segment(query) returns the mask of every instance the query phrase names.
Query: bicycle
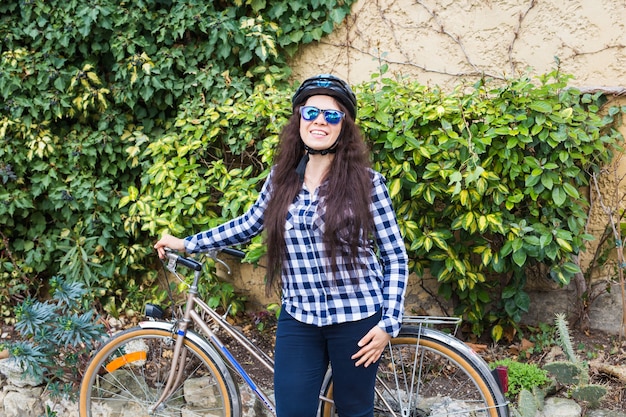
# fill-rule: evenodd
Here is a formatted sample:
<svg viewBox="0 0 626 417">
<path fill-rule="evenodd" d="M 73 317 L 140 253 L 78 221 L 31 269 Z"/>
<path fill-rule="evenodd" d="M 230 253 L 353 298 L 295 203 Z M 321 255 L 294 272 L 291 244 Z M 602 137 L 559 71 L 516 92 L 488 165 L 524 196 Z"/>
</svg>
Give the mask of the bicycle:
<svg viewBox="0 0 626 417">
<path fill-rule="evenodd" d="M 241 416 L 243 411 L 236 376 L 240 377 L 273 416 L 276 412 L 271 396 L 264 392 L 222 342 L 211 328 L 221 329 L 250 352 L 253 357 L 273 372 L 273 360 L 226 320 L 227 313 L 221 316 L 198 296 L 198 286 L 204 264 L 169 251 L 167 255 L 167 269 L 183 282 L 176 270 L 176 265 L 182 265 L 194 271 L 192 284 L 187 289 L 183 315 L 170 321 L 161 320 L 159 309 L 146 309 L 149 319 L 112 337 L 95 352 L 82 379 L 79 395 L 80 417 L 165 416 L 189 417 Z M 431 327 L 436 324 L 459 326 L 460 319 L 453 318 L 418 316 L 405 318 L 400 334 L 392 339 L 381 359 L 377 376 L 375 407 L 375 416 L 421 417 L 426 416 L 472 416 L 509 417 L 509 406 L 503 394 L 506 390 L 506 376 L 502 369 L 491 371 L 486 363 L 464 343 L 450 335 Z M 318 417 L 334 417 L 332 373 L 329 368 L 321 389 Z M 243 257 L 243 252 L 226 248 L 223 253 Z M 209 253 L 210 258 L 228 267 L 217 255 L 218 251 Z"/>
</svg>

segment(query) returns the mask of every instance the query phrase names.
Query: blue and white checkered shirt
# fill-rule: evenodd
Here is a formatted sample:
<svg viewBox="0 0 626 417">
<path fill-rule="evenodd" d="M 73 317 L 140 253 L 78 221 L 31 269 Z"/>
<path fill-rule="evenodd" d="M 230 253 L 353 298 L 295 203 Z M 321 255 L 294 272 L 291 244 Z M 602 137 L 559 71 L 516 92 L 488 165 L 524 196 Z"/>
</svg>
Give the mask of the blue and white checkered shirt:
<svg viewBox="0 0 626 417">
<path fill-rule="evenodd" d="M 312 194 L 304 186 L 289 207 L 285 226 L 286 254 L 282 274 L 282 303 L 287 312 L 300 322 L 320 326 L 360 320 L 371 316 L 382 308 L 382 318 L 378 325 L 391 335 L 396 336 L 400 330 L 408 270 L 406 251 L 384 179 L 381 174 L 371 170 L 372 184 L 371 206 L 374 222 L 373 243 L 360 246 L 358 259 L 363 266 L 359 268 L 350 268 L 349 262 L 337 259 L 338 272 L 333 280 L 329 261 L 323 243 L 323 217 L 317 190 Z M 186 251 L 190 253 L 206 251 L 245 243 L 263 230 L 264 213 L 270 197 L 271 181 L 270 173 L 256 202 L 241 216 L 214 228 L 185 238 Z M 358 277 L 358 284 L 352 284 L 354 276 Z"/>
</svg>

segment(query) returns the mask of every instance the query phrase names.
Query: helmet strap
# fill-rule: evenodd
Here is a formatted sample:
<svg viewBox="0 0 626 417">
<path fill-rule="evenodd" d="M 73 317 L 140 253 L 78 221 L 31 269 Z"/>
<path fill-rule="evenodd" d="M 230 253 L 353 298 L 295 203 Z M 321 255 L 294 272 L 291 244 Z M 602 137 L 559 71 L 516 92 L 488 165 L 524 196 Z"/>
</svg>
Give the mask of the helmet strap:
<svg viewBox="0 0 626 417">
<path fill-rule="evenodd" d="M 338 137 L 337 139 L 329 148 L 321 150 L 317 150 L 311 148 L 305 144 L 303 144 L 306 151 L 299 162 L 295 172 L 299 175 L 300 182 L 303 182 L 307 163 L 308 163 L 309 159 L 309 155 L 323 155 L 332 154 L 336 153 L 336 149 L 339 139 Z"/>
</svg>

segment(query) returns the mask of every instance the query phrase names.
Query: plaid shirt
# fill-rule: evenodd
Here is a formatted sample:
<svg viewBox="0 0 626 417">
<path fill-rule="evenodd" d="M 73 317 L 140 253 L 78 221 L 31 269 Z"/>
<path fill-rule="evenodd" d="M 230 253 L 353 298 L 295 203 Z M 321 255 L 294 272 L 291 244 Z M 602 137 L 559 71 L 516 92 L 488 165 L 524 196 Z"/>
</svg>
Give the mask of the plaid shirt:
<svg viewBox="0 0 626 417">
<path fill-rule="evenodd" d="M 374 241 L 361 246 L 359 250 L 359 267 L 354 268 L 341 259 L 337 259 L 338 272 L 333 279 L 329 260 L 323 245 L 323 216 L 317 190 L 311 194 L 304 185 L 289 208 L 285 225 L 286 255 L 282 273 L 282 302 L 284 307 L 295 319 L 304 323 L 322 326 L 359 320 L 369 317 L 382 308 L 382 319 L 378 325 L 394 337 L 398 334 L 401 324 L 406 284 L 408 274 L 407 255 L 384 180 L 381 174 L 371 170 L 372 182 L 371 209 L 374 221 Z M 190 253 L 206 251 L 245 243 L 263 230 L 264 212 L 270 197 L 271 173 L 257 200 L 245 214 L 210 230 L 185 238 L 186 251 Z M 353 284 L 351 278 L 356 276 L 359 284 Z"/>
</svg>

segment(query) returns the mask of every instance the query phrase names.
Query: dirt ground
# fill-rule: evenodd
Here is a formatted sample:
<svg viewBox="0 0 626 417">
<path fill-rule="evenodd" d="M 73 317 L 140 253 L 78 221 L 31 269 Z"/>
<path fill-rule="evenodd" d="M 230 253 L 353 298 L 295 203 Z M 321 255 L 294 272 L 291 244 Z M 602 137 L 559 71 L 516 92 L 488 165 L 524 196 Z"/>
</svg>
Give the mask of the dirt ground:
<svg viewBox="0 0 626 417">
<path fill-rule="evenodd" d="M 607 386 L 607 394 L 602 400 L 599 409 L 626 411 L 626 341 L 618 336 L 596 331 L 586 333 L 575 329 L 570 329 L 570 337 L 577 356 L 589 364 L 591 383 Z M 488 362 L 508 358 L 536 364 L 540 367 L 555 360 L 563 360 L 564 356 L 552 334 L 532 329 L 526 329 L 525 338 L 516 343 L 495 345 L 477 342 L 472 343 L 464 339 Z M 272 358 L 275 338 L 276 320 L 272 315 L 264 314 L 245 314 L 232 320 L 238 329 L 267 355 Z M 236 358 L 243 358 L 241 362 L 245 369 L 262 388 L 271 390 L 273 383 L 273 373 L 260 364 L 240 346 L 225 334 L 219 336 Z M 10 326 L 1 326 L 0 331 L 3 341 L 17 337 Z M 567 387 L 562 387 L 555 395 L 567 398 Z M 580 404 L 584 410 L 588 408 L 587 404 Z M 456 335 L 463 340 L 464 335 Z"/>
</svg>

